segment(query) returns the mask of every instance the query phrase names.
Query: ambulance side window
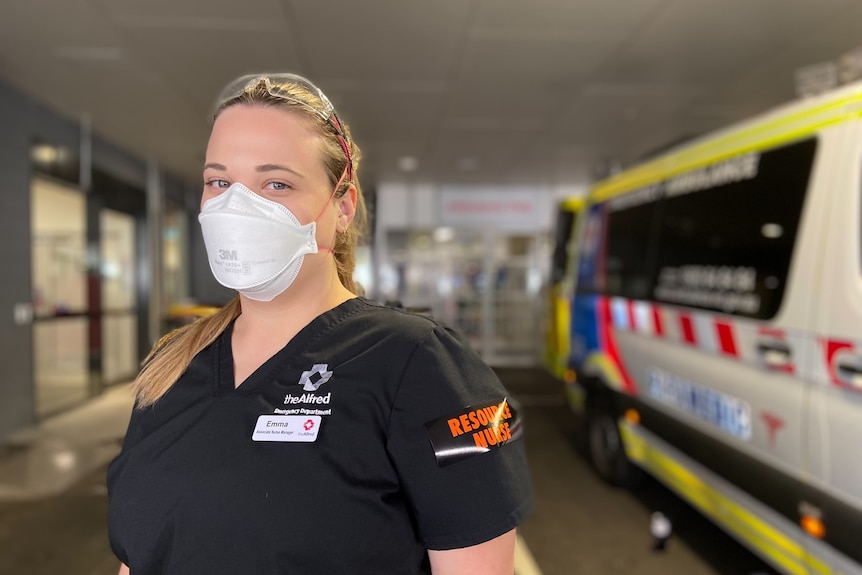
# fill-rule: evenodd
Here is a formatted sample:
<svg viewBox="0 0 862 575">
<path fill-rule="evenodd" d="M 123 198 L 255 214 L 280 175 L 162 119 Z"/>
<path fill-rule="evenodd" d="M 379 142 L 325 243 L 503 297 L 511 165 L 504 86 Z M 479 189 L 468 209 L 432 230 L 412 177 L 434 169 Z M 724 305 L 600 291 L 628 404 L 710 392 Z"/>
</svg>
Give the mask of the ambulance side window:
<svg viewBox="0 0 862 575">
<path fill-rule="evenodd" d="M 613 210 L 609 205 L 605 270 L 605 291 L 610 295 L 636 299 L 650 298 L 653 279 L 650 245 L 659 204 L 655 201 L 618 210 Z"/>
<path fill-rule="evenodd" d="M 552 255 L 551 270 L 551 284 L 557 284 L 562 280 L 565 274 L 565 270 L 569 259 L 569 249 L 572 232 L 576 218 L 576 212 L 561 207 L 558 210 L 555 228 L 554 247 Z"/>
<path fill-rule="evenodd" d="M 698 189 L 675 195 L 666 193 L 657 254 L 657 272 L 652 297 L 659 301 L 707 309 L 754 318 L 767 319 L 777 315 L 783 297 L 817 143 L 814 138 L 750 156 L 756 167 L 749 176 L 733 182 L 709 187 L 709 167 L 690 185 Z"/>
<path fill-rule="evenodd" d="M 583 215 L 583 221 L 576 249 L 577 254 L 576 283 L 577 293 L 591 293 L 602 292 L 604 285 L 603 265 L 604 257 L 604 230 L 606 218 L 603 204 L 594 204 L 588 208 L 587 212 Z"/>
</svg>

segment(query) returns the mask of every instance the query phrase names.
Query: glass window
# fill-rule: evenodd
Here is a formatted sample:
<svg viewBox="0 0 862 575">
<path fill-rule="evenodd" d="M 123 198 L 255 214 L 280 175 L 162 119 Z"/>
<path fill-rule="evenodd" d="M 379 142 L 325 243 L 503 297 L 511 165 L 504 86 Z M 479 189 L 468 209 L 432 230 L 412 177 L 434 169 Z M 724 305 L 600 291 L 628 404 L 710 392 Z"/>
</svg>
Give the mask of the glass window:
<svg viewBox="0 0 862 575">
<path fill-rule="evenodd" d="M 563 279 L 568 259 L 568 248 L 576 216 L 576 212 L 572 211 L 561 206 L 558 210 L 554 232 L 554 247 L 552 256 L 551 275 L 551 284 L 557 284 Z"/>
<path fill-rule="evenodd" d="M 39 176 L 32 179 L 31 187 L 32 278 L 33 304 L 37 320 L 33 326 L 34 393 L 36 414 L 41 417 L 59 412 L 87 398 L 90 394 L 89 349 L 90 324 L 87 316 L 86 211 L 86 196 L 77 188 L 53 179 Z"/>
<path fill-rule="evenodd" d="M 102 358 L 102 377 L 104 382 L 110 383 L 133 379 L 138 367 L 138 339 L 136 253 L 136 221 L 135 216 L 103 207 L 100 213 L 101 278 L 101 302 L 103 314 L 101 324 Z"/>
<path fill-rule="evenodd" d="M 105 208 L 100 211 L 101 280 L 102 284 L 102 307 L 104 311 L 128 310 L 136 306 L 136 239 L 135 218 L 131 215 Z"/>
<path fill-rule="evenodd" d="M 759 154 L 749 154 L 682 174 L 664 182 L 663 215 L 660 228 L 655 285 L 652 295 L 656 300 L 763 319 L 773 317 L 778 311 L 784 292 L 795 240 L 816 148 L 816 140 L 811 139 Z M 627 257 L 638 257 L 635 253 L 626 252 Z"/>
<path fill-rule="evenodd" d="M 604 261 L 604 240 L 606 220 L 605 208 L 604 204 L 595 204 L 590 206 L 588 210 L 584 215 L 584 221 L 578 233 L 576 250 L 577 254 L 576 265 L 576 290 L 580 293 L 593 293 L 604 289 L 603 265 Z"/>
<path fill-rule="evenodd" d="M 162 232 L 162 252 L 163 310 L 168 311 L 172 306 L 188 302 L 190 298 L 190 285 L 188 256 L 189 250 L 188 246 L 189 236 L 188 215 L 184 208 L 167 199 L 167 206 L 164 216 Z"/>
<path fill-rule="evenodd" d="M 638 190 L 631 195 L 621 196 L 618 200 L 627 200 L 631 197 L 641 196 L 643 203 L 635 202 L 608 202 L 607 246 L 605 264 L 605 290 L 608 294 L 635 299 L 645 299 L 651 296 L 652 280 L 652 265 L 650 254 L 651 239 L 660 204 L 656 202 L 654 194 L 645 194 Z"/>
<path fill-rule="evenodd" d="M 41 316 L 65 315 L 85 312 L 87 304 L 86 233 L 86 208 L 85 195 L 76 188 L 47 178 L 38 177 L 33 179 L 31 187 L 31 212 L 33 283 L 33 300 L 35 312 Z"/>
</svg>

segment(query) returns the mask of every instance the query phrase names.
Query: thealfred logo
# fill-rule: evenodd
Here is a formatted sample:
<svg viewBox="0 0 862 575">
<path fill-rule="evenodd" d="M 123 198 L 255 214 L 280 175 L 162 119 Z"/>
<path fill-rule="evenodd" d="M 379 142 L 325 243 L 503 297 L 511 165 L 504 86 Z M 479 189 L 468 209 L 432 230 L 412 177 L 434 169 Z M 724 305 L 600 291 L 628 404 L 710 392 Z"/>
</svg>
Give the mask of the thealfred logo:
<svg viewBox="0 0 862 575">
<path fill-rule="evenodd" d="M 308 404 L 329 404 L 331 400 L 331 392 L 324 395 L 315 395 L 311 393 L 304 393 L 299 396 L 295 396 L 288 393 L 285 397 L 284 402 L 285 405 Z"/>
<path fill-rule="evenodd" d="M 333 373 L 328 370 L 328 364 L 314 364 L 311 370 L 303 372 L 298 384 L 303 385 L 303 390 L 309 392 L 315 392 L 332 377 Z"/>
<path fill-rule="evenodd" d="M 314 364 L 310 370 L 303 372 L 298 383 L 303 386 L 304 393 L 298 396 L 287 394 L 284 400 L 284 405 L 303 404 L 329 404 L 331 400 L 331 392 L 324 395 L 316 395 L 315 392 L 332 377 L 333 372 L 328 371 L 328 364 Z"/>
<path fill-rule="evenodd" d="M 223 249 L 219 251 L 219 255 L 220 259 L 236 261 L 237 259 L 237 255 L 236 250 L 227 250 Z"/>
</svg>

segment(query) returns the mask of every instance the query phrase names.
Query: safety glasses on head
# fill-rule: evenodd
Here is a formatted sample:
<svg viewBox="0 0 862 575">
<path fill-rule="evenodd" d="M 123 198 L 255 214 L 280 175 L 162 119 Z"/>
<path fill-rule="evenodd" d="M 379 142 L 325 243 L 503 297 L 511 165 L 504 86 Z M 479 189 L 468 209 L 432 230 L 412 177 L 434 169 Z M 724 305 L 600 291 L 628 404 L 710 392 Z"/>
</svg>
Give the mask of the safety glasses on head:
<svg viewBox="0 0 862 575">
<path fill-rule="evenodd" d="M 217 113 L 225 103 L 238 97 L 262 85 L 270 96 L 277 98 L 302 106 L 315 114 L 331 126 L 334 130 L 347 160 L 347 173 L 348 181 L 353 181 L 353 165 L 349 139 L 336 113 L 333 105 L 323 92 L 309 80 L 299 75 L 288 73 L 278 73 L 276 74 L 252 74 L 243 76 L 231 82 L 220 93 L 216 101 L 215 112 Z M 296 85 L 318 98 L 320 102 L 320 106 L 315 106 L 290 94 L 287 86 L 292 84 Z"/>
</svg>

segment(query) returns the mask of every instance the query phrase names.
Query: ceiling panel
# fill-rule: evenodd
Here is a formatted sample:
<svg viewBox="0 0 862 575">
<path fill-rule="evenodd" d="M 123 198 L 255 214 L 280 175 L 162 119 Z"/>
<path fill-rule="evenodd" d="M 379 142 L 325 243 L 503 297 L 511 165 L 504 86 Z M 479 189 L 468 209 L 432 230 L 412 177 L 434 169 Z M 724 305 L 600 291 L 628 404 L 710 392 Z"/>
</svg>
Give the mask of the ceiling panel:
<svg viewBox="0 0 862 575">
<path fill-rule="evenodd" d="M 667 0 L 482 0 L 475 25 L 478 31 L 486 33 L 503 30 L 516 37 L 576 39 L 589 39 L 613 42 L 625 39 L 632 33 L 657 9 L 661 9 Z"/>
<path fill-rule="evenodd" d="M 862 2 L 855 0 L 848 0 L 841 3 L 841 8 L 830 11 L 817 26 L 807 30 L 804 34 L 795 35 L 789 42 L 803 53 L 820 50 L 826 53 L 821 56 L 812 56 L 812 60 L 821 57 L 829 59 L 853 46 L 862 48 L 862 34 L 860 30 L 862 26 Z"/>
<path fill-rule="evenodd" d="M 263 70 L 288 70 L 306 74 L 321 86 L 351 126 L 367 160 L 361 172 L 371 179 L 406 177 L 397 165 L 400 157 L 411 154 L 420 164 L 407 178 L 455 181 L 500 181 L 530 178 L 558 183 L 570 179 L 580 182 L 615 162 L 628 163 L 672 142 L 723 126 L 794 98 L 793 74 L 799 67 L 834 59 L 860 44 L 861 0 L 321 0 L 12 0 L 0 3 L 0 77 L 74 120 L 88 113 L 98 133 L 144 158 L 152 157 L 197 183 L 208 129 L 207 114 L 218 89 L 238 74 Z"/>
<path fill-rule="evenodd" d="M 231 0 L 90 0 L 119 24 L 125 26 L 156 27 L 179 27 L 189 29 L 204 27 L 227 30 L 240 28 L 247 22 L 280 21 L 284 14 L 282 4 L 277 0 L 246 0 L 239 2 Z"/>
<path fill-rule="evenodd" d="M 143 30 L 134 28 L 126 29 L 128 43 L 134 53 L 147 62 L 150 69 L 156 70 L 179 92 L 198 108 L 200 117 L 204 118 L 212 105 L 216 95 L 227 82 L 242 74 L 263 71 L 296 70 L 299 65 L 299 60 L 282 26 L 276 34 L 263 34 L 259 31 L 240 31 L 230 33 L 231 42 L 226 41 L 224 36 L 205 31 L 156 28 Z M 242 50 L 237 50 L 236 45 L 245 46 Z"/>
<path fill-rule="evenodd" d="M 525 84 L 515 80 L 500 89 L 478 86 L 467 86 L 453 91 L 447 100 L 446 111 L 448 117 L 452 119 L 463 119 L 474 118 L 482 120 L 492 118 L 502 121 L 546 121 L 573 99 L 572 93 L 568 91 L 545 89 L 537 85 Z"/>
<path fill-rule="evenodd" d="M 502 91 L 511 86 L 533 89 L 540 92 L 549 91 L 565 92 L 573 90 L 596 73 L 613 49 L 614 43 L 599 41 L 563 41 L 551 39 L 521 40 L 500 37 L 496 38 L 470 38 L 459 71 L 459 80 L 462 85 L 470 89 L 480 86 Z"/>
<path fill-rule="evenodd" d="M 26 1 L 8 1 L 0 2 L 0 49 L 6 56 L 25 57 L 29 51 L 35 50 L 41 53 L 54 54 L 58 47 L 67 46 L 109 46 L 119 39 L 109 20 L 105 19 L 101 11 L 95 8 L 87 0 L 70 0 L 61 2 L 57 0 L 30 0 Z"/>
<path fill-rule="evenodd" d="M 464 32 L 473 4 L 472 0 L 435 0 L 431 2 L 416 0 L 365 0 L 358 2 L 346 2 L 338 0 L 285 0 L 296 20 L 296 32 L 301 39 L 311 72 L 318 78 L 348 78 L 370 83 L 389 80 L 445 82 L 458 55 Z"/>
<path fill-rule="evenodd" d="M 647 84 L 598 83 L 588 85 L 549 129 L 546 136 L 553 141 L 567 141 L 584 145 L 594 142 L 618 147 L 630 141 L 634 133 L 651 130 L 655 126 L 685 113 L 686 107 L 703 89 L 697 86 L 670 84 Z"/>
<path fill-rule="evenodd" d="M 617 80 L 694 82 L 720 84 L 759 62 L 786 48 L 793 39 L 805 37 L 838 11 L 848 9 L 847 0 L 827 0 L 820 2 L 805 0 L 721 0 L 674 0 L 673 4 L 655 16 L 601 75 L 602 79 Z"/>
<path fill-rule="evenodd" d="M 463 119 L 443 126 L 432 148 L 436 165 L 440 167 L 452 168 L 460 172 L 474 172 L 478 170 L 492 174 L 496 182 L 500 179 L 512 165 L 512 159 L 517 158 L 520 151 L 536 140 L 545 124 L 528 121 L 499 122 L 492 120 L 483 122 L 476 119 L 468 123 Z"/>
</svg>

